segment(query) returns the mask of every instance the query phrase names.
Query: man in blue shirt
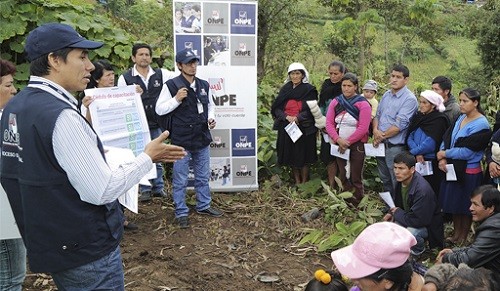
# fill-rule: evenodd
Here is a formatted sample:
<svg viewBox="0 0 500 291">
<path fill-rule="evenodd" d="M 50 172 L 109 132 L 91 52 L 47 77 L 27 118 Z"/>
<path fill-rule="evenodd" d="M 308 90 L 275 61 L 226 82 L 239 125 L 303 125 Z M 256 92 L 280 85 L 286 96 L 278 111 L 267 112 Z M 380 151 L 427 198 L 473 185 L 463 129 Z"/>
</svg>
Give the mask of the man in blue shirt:
<svg viewBox="0 0 500 291">
<path fill-rule="evenodd" d="M 409 79 L 409 69 L 405 66 L 400 64 L 393 67 L 390 78 L 390 87 L 392 88 L 384 93 L 378 107 L 376 115 L 372 122 L 373 130 L 373 145 L 377 147 L 382 143 L 385 147 L 385 157 L 377 157 L 377 163 L 384 190 L 394 194 L 394 189 L 396 184 L 396 180 L 393 169 L 393 165 L 394 157 L 405 149 L 405 141 L 410 120 L 417 110 L 418 104 L 416 97 L 407 87 Z"/>
</svg>

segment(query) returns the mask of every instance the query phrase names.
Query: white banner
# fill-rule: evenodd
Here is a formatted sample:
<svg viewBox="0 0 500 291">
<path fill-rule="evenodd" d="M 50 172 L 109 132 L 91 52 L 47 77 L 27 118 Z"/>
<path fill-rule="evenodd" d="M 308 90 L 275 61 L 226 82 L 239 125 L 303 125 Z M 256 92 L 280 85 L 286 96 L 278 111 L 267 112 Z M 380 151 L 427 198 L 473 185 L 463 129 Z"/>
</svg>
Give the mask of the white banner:
<svg viewBox="0 0 500 291">
<path fill-rule="evenodd" d="M 210 184 L 212 191 L 241 191 L 258 189 L 257 164 L 257 54 L 257 1 L 174 1 L 174 43 L 175 53 L 186 48 L 192 48 L 201 59 L 197 71 L 197 77 L 209 81 L 215 105 L 215 116 L 217 123 L 217 127 L 211 131 L 213 141 L 210 145 L 211 161 L 211 171 Z M 194 185 L 194 180 L 190 180 L 190 186 Z"/>
</svg>

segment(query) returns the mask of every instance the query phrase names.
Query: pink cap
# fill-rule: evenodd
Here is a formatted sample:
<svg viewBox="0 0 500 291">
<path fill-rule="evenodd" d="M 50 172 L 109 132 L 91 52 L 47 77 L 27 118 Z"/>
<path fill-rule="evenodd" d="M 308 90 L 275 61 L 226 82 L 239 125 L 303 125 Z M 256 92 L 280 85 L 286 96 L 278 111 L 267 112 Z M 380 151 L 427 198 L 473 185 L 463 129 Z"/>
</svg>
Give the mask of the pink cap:
<svg viewBox="0 0 500 291">
<path fill-rule="evenodd" d="M 445 107 L 443 97 L 437 93 L 431 90 L 426 90 L 422 92 L 421 92 L 420 96 L 421 96 L 428 100 L 431 104 L 435 105 L 436 109 L 440 112 L 446 111 L 445 110 L 446 108 Z"/>
<path fill-rule="evenodd" d="M 352 279 L 357 279 L 366 277 L 382 269 L 392 269 L 403 265 L 408 259 L 410 255 L 410 248 L 416 244 L 416 240 L 412 234 L 405 228 L 391 222 L 379 222 L 371 225 L 361 232 L 352 245 L 342 248 L 331 253 L 332 260 L 340 273 Z"/>
</svg>

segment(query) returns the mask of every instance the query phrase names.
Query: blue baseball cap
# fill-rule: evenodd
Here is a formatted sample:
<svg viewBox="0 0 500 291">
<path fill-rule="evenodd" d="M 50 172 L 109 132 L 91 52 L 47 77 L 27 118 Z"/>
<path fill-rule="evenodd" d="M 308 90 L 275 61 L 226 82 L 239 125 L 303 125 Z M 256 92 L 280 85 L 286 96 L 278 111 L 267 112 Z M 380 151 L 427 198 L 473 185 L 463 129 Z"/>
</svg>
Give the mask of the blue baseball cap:
<svg viewBox="0 0 500 291">
<path fill-rule="evenodd" d="M 88 40 L 81 36 L 75 29 L 68 25 L 59 23 L 48 23 L 40 26 L 31 31 L 26 39 L 25 50 L 29 61 L 32 61 L 46 54 L 65 48 L 96 49 L 102 47 L 104 43 Z"/>
<path fill-rule="evenodd" d="M 199 61 L 201 59 L 190 49 L 183 49 L 176 54 L 176 62 L 179 63 L 186 64 L 195 59 Z"/>
</svg>

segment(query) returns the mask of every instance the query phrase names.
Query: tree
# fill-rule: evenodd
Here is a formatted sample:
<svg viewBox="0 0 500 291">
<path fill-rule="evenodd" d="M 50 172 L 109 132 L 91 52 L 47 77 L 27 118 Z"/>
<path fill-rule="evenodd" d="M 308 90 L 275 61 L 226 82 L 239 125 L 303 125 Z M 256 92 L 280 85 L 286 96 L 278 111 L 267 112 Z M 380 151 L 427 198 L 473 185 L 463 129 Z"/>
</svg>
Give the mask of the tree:
<svg viewBox="0 0 500 291">
<path fill-rule="evenodd" d="M 296 59 L 302 59 L 307 56 L 304 55 L 302 49 L 308 46 L 308 41 L 309 37 L 303 27 L 304 22 L 299 13 L 298 5 L 299 1 L 275 0 L 260 0 L 258 10 L 258 44 L 257 53 L 259 57 L 257 61 L 258 73 L 258 81 L 262 81 L 264 77 L 273 79 L 283 77 L 283 68 L 289 64 L 295 57 L 300 56 Z"/>
<path fill-rule="evenodd" d="M 16 79 L 24 83 L 28 80 L 29 72 L 29 65 L 25 57 L 23 44 L 29 31 L 44 23 L 51 22 L 57 22 L 71 25 L 81 34 L 90 39 L 105 42 L 104 46 L 91 52 L 91 59 L 104 58 L 108 60 L 119 69 L 125 69 L 128 65 L 128 60 L 130 56 L 130 45 L 133 41 L 133 36 L 122 29 L 117 28 L 115 23 L 107 15 L 100 12 L 95 5 L 79 1 L 76 5 L 71 2 L 49 2 L 41 0 L 1 0 L 0 5 L 0 21 L 2 25 L 0 32 L 0 57 L 14 62 L 17 66 Z"/>
<path fill-rule="evenodd" d="M 327 33 L 326 38 L 330 49 L 342 49 L 335 52 L 349 58 L 356 56 L 357 73 L 364 78 L 365 56 L 370 53 L 370 48 L 373 44 L 373 34 L 370 30 L 377 29 L 381 26 L 384 31 L 385 39 L 385 66 L 387 71 L 390 67 L 392 62 L 403 62 L 406 54 L 410 49 L 413 41 L 416 37 L 436 47 L 442 31 L 436 23 L 434 15 L 434 5 L 437 0 L 417 0 L 411 1 L 390 0 L 319 0 L 321 4 L 332 9 L 333 14 L 343 14 L 345 18 L 330 25 L 333 31 Z M 399 34 L 402 40 L 398 45 L 403 46 L 398 57 L 394 61 L 389 60 L 389 49 L 388 37 L 389 31 Z"/>
<path fill-rule="evenodd" d="M 484 71 L 489 80 L 492 80 L 500 77 L 500 26 L 497 24 L 500 23 L 500 7 L 492 5 L 493 6 L 486 6 L 485 12 L 481 22 L 479 24 L 476 36 L 477 36 L 477 45 Z"/>
</svg>

